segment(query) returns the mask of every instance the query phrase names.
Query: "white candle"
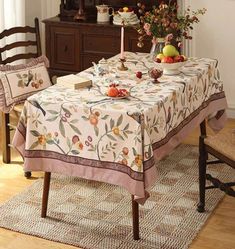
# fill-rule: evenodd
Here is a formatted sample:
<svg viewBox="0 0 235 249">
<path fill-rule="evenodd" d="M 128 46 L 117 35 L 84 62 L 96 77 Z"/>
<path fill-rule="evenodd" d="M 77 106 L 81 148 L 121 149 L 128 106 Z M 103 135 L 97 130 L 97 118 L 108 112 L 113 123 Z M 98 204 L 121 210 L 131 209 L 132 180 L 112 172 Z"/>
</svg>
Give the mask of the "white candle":
<svg viewBox="0 0 235 249">
<path fill-rule="evenodd" d="M 121 29 L 121 53 L 120 58 L 123 59 L 124 59 L 124 26 L 122 26 Z"/>
</svg>

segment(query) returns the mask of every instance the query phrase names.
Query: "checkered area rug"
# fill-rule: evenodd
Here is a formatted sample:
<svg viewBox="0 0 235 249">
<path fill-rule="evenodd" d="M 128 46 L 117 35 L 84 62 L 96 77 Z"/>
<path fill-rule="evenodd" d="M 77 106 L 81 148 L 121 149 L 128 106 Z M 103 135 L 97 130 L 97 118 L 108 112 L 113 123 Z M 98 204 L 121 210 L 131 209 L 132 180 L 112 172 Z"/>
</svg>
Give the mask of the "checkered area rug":
<svg viewBox="0 0 235 249">
<path fill-rule="evenodd" d="M 198 168 L 197 164 L 198 148 L 186 145 L 181 145 L 169 156 L 157 164 L 159 179 L 149 192 L 151 196 L 147 201 L 144 206 L 140 206 L 140 241 L 134 241 L 132 237 L 132 224 L 131 195 L 124 189 L 120 187 L 103 183 L 58 175 L 52 175 L 51 185 L 49 198 L 48 217 L 44 219 L 40 217 L 43 179 L 38 180 L 24 192 L 14 197 L 9 201 L 0 206 L 0 226 L 8 229 L 62 243 L 90 249 L 154 249 L 158 248 L 165 249 L 187 249 L 211 213 L 223 196 L 222 192 L 216 189 L 207 191 L 206 198 L 206 213 L 199 213 L 195 210 L 198 198 Z M 212 165 L 208 169 L 213 176 L 218 176 L 225 181 L 233 181 L 230 167 L 220 165 Z"/>
</svg>

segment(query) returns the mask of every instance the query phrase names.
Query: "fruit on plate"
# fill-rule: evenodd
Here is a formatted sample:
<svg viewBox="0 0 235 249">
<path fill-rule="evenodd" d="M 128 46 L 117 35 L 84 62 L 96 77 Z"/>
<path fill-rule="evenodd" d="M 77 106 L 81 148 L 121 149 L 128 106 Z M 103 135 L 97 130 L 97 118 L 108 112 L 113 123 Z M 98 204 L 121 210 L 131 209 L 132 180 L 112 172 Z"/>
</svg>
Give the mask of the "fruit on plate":
<svg viewBox="0 0 235 249">
<path fill-rule="evenodd" d="M 174 63 L 174 61 L 173 57 L 167 56 L 163 58 L 161 62 L 164 63 Z"/>
<path fill-rule="evenodd" d="M 136 77 L 140 79 L 142 78 L 142 72 L 138 71 L 137 73 L 136 71 Z"/>
<path fill-rule="evenodd" d="M 174 62 L 183 62 L 184 61 L 184 57 L 182 55 L 178 55 L 174 57 Z"/>
<path fill-rule="evenodd" d="M 180 55 L 177 49 L 172 45 L 166 45 L 163 49 L 163 53 L 158 53 L 154 60 L 158 63 L 174 63 L 183 62 L 187 60 L 187 57 L 183 55 Z"/>
<path fill-rule="evenodd" d="M 117 11 L 122 12 L 133 12 L 133 9 L 130 7 L 124 7 L 122 8 L 121 8 Z"/>
<path fill-rule="evenodd" d="M 117 88 L 112 86 L 110 87 L 109 88 L 107 92 L 107 95 L 110 97 L 117 97 L 119 92 Z"/>
<path fill-rule="evenodd" d="M 162 53 L 158 53 L 160 54 L 157 54 L 156 58 L 162 60 L 164 58 L 164 54 Z"/>
<path fill-rule="evenodd" d="M 176 48 L 172 45 L 168 45 L 164 46 L 163 50 L 163 54 L 165 57 L 170 56 L 168 57 L 173 57 L 179 55 L 179 54 Z"/>
<path fill-rule="evenodd" d="M 129 95 L 129 92 L 125 89 L 121 89 L 121 88 L 119 89 L 117 88 L 118 84 L 113 84 L 115 83 L 111 84 L 110 85 L 108 89 L 107 94 L 110 97 L 124 97 Z"/>
</svg>

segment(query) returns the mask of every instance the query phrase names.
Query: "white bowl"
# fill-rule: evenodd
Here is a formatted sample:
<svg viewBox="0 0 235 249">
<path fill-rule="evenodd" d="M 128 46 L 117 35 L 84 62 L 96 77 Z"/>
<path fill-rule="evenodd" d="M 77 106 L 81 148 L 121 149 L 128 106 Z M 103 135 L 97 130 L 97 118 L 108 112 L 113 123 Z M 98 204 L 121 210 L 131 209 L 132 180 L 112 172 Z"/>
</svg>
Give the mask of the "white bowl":
<svg viewBox="0 0 235 249">
<path fill-rule="evenodd" d="M 128 12 L 123 12 L 125 11 L 122 12 L 118 11 L 118 14 L 123 18 L 127 19 L 131 17 L 134 13 L 134 11 Z"/>
<path fill-rule="evenodd" d="M 175 75 L 180 74 L 180 70 L 179 69 L 184 66 L 187 62 L 188 61 L 184 61 L 184 62 L 166 63 L 155 63 L 161 68 L 162 68 L 164 76 L 165 75 Z"/>
</svg>

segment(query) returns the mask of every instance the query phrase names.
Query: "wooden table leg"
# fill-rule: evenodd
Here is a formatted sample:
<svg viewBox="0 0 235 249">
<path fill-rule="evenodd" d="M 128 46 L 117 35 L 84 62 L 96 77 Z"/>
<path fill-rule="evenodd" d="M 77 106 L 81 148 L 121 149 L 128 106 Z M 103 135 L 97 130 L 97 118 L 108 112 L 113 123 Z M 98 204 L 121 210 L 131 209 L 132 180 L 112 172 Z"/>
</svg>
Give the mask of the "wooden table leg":
<svg viewBox="0 0 235 249">
<path fill-rule="evenodd" d="M 138 203 L 134 200 L 134 195 L 132 195 L 132 210 L 133 226 L 133 236 L 134 240 L 138 240 L 140 239 L 139 234 L 139 207 Z"/>
<path fill-rule="evenodd" d="M 42 200 L 42 204 L 41 217 L 44 218 L 46 217 L 47 211 L 48 201 L 49 191 L 51 175 L 51 172 L 45 172 L 44 179 L 43 193 Z"/>
</svg>

